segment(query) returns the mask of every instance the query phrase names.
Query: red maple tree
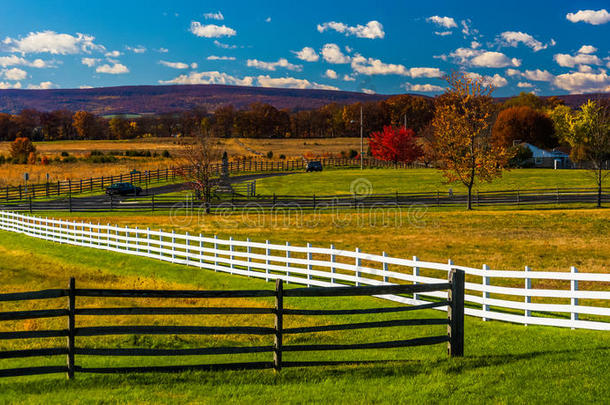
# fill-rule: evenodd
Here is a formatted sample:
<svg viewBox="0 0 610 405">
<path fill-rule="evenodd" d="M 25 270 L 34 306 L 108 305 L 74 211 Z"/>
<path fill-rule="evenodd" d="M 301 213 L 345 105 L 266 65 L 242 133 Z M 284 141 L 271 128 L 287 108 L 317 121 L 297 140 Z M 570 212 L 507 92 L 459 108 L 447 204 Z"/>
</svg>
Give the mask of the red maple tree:
<svg viewBox="0 0 610 405">
<path fill-rule="evenodd" d="M 383 131 L 371 133 L 369 140 L 369 145 L 371 153 L 375 158 L 382 160 L 396 162 L 404 162 L 409 163 L 414 161 L 423 154 L 422 148 L 417 144 L 417 140 L 413 129 L 397 128 L 390 126 L 384 126 Z"/>
</svg>

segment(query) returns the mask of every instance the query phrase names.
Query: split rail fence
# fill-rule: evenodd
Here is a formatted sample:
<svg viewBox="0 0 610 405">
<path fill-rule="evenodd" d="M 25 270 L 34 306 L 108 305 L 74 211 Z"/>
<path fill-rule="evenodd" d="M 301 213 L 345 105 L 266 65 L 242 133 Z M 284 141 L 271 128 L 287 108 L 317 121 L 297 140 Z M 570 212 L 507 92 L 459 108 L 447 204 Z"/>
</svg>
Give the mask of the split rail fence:
<svg viewBox="0 0 610 405">
<path fill-rule="evenodd" d="M 348 363 L 358 363 L 353 361 L 283 361 L 283 353 L 398 348 L 448 343 L 448 355 L 462 357 L 464 348 L 464 275 L 461 270 L 451 271 L 448 282 L 434 284 L 351 287 L 302 288 L 284 289 L 282 280 L 277 280 L 275 290 L 226 290 L 222 291 L 81 289 L 76 289 L 75 278 L 71 278 L 69 288 L 20 293 L 0 294 L 0 301 L 24 301 L 68 297 L 68 308 L 60 309 L 0 312 L 0 321 L 66 317 L 68 328 L 60 330 L 45 330 L 0 332 L 0 339 L 21 340 L 52 337 L 67 337 L 67 345 L 63 347 L 0 351 L 0 359 L 66 355 L 68 365 L 0 369 L 0 377 L 58 373 L 65 372 L 70 380 L 77 373 L 106 373 L 171 372 L 193 370 L 260 369 L 272 368 L 279 372 L 282 367 L 299 367 Z M 180 349 L 132 348 L 100 348 L 96 341 L 94 348 L 76 346 L 76 338 L 127 334 L 148 335 L 273 335 L 274 345 L 194 348 Z M 113 325 L 80 327 L 76 321 L 76 316 L 167 315 L 188 315 L 274 315 L 274 327 L 240 326 L 215 326 Z M 285 309 L 284 300 L 294 297 L 335 297 L 370 296 L 388 294 L 423 293 L 448 290 L 448 300 L 414 307 L 410 306 L 335 310 Z M 419 325 L 447 325 L 447 334 L 408 339 L 377 342 L 338 344 L 283 344 L 284 335 L 304 335 L 321 332 L 376 328 L 421 326 Z M 239 354 L 245 353 L 273 353 L 273 360 L 233 363 L 219 363 L 188 365 L 113 367 L 84 367 L 77 365 L 76 356 L 181 356 Z M 275 307 L 223 307 L 217 306 L 173 307 L 155 307 L 81 308 L 76 305 L 76 297 L 97 297 L 101 299 L 112 297 L 149 298 L 155 300 L 187 298 L 191 301 L 202 299 L 275 297 Z M 282 323 L 285 316 L 297 315 L 320 316 L 395 313 L 433 308 L 440 306 L 450 307 L 447 318 L 417 318 L 285 328 Z"/>
<path fill-rule="evenodd" d="M 393 257 L 387 255 L 337 249 L 332 245 L 328 248 L 282 244 L 264 243 L 177 233 L 158 230 L 132 228 L 44 218 L 0 210 L 0 229 L 59 243 L 81 246 L 157 259 L 163 261 L 244 276 L 260 278 L 270 281 L 280 279 L 290 283 L 319 287 L 333 287 L 345 285 L 368 286 L 411 284 L 432 284 L 445 282 L 450 271 L 456 269 L 464 271 L 466 275 L 465 314 L 488 320 L 497 320 L 529 325 L 542 325 L 601 330 L 610 330 L 610 273 L 580 273 L 575 266 L 568 271 L 536 271 L 526 266 L 524 271 L 508 270 L 493 270 L 485 265 L 479 269 L 447 263 L 439 263 Z M 411 297 L 383 294 L 382 298 L 410 305 L 420 305 L 447 299 L 447 292 L 413 293 Z M 448 310 L 447 306 L 439 306 L 439 310 Z"/>
</svg>

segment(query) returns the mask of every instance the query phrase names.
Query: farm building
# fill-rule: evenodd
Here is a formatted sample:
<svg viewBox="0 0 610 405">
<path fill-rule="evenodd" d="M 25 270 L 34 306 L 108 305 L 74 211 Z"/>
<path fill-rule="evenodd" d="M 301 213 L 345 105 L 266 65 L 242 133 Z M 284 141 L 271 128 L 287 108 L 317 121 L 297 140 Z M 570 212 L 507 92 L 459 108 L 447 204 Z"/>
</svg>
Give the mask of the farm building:
<svg viewBox="0 0 610 405">
<path fill-rule="evenodd" d="M 534 167 L 557 168 L 570 168 L 572 164 L 568 154 L 557 149 L 554 149 L 550 151 L 540 148 L 528 143 L 523 143 L 522 145 L 528 148 L 532 153 L 532 159 Z"/>
</svg>

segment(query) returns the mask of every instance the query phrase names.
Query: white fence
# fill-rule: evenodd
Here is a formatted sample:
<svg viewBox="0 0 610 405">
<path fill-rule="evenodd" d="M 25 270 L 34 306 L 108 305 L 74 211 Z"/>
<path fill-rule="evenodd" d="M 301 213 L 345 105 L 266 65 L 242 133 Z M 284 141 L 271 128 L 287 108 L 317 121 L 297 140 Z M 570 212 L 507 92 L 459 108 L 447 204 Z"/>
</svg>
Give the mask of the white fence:
<svg viewBox="0 0 610 405">
<path fill-rule="evenodd" d="M 358 250 L 350 251 L 328 248 L 307 247 L 254 242 L 222 239 L 169 232 L 51 219 L 0 211 L 0 229 L 56 242 L 137 255 L 195 267 L 270 280 L 280 278 L 288 282 L 310 286 L 369 285 L 411 283 L 444 283 L 451 268 L 464 270 L 466 274 L 465 314 L 489 320 L 498 320 L 529 325 L 543 325 L 600 330 L 610 330 L 610 273 L 579 273 L 574 266 L 570 272 L 546 272 L 532 271 L 526 267 L 524 271 L 491 270 L 486 265 L 481 269 L 459 266 L 450 262 L 446 264 L 420 261 L 415 257 L 411 260 L 365 253 Z M 385 296 L 379 297 L 412 305 L 447 298 L 447 292 L 434 292 L 407 297 L 399 296 Z"/>
</svg>

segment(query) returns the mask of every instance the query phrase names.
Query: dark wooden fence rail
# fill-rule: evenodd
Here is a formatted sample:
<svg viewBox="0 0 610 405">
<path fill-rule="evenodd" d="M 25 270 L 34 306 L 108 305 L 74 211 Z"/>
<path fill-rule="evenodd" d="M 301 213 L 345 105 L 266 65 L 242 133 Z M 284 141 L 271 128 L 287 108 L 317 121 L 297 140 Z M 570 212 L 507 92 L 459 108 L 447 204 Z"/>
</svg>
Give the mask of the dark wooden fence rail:
<svg viewBox="0 0 610 405">
<path fill-rule="evenodd" d="M 0 302 L 37 300 L 68 297 L 68 309 L 58 309 L 0 312 L 0 321 L 64 317 L 68 318 L 67 329 L 0 332 L 0 340 L 18 340 L 54 337 L 67 337 L 66 347 L 0 351 L 0 359 L 7 359 L 66 355 L 67 365 L 0 369 L 0 377 L 63 373 L 71 380 L 76 373 L 172 372 L 194 370 L 257 369 L 274 368 L 277 372 L 283 367 L 298 367 L 339 363 L 335 361 L 283 361 L 282 353 L 289 352 L 329 351 L 392 348 L 438 344 L 448 342 L 448 355 L 462 357 L 464 334 L 464 271 L 451 270 L 448 283 L 428 284 L 302 288 L 284 289 L 282 280 L 277 280 L 275 290 L 222 290 L 218 291 L 174 290 L 77 289 L 73 277 L 68 288 L 20 293 L 0 294 Z M 218 347 L 174 349 L 130 348 L 86 348 L 76 346 L 76 337 L 119 335 L 166 335 L 170 334 L 207 335 L 274 335 L 274 345 L 236 347 Z M 155 325 L 78 327 L 76 316 L 163 315 L 181 315 L 185 314 L 209 315 L 214 314 L 239 314 L 243 315 L 272 314 L 275 319 L 273 327 L 238 326 L 171 326 Z M 370 328 L 379 328 L 417 325 L 448 325 L 448 334 L 404 340 L 345 344 L 283 345 L 283 335 L 289 335 Z M 295 297 L 337 297 L 390 295 L 432 292 L 449 289 L 449 300 L 414 306 L 337 310 L 313 310 L 284 308 L 284 299 Z M 125 367 L 83 367 L 76 364 L 76 356 L 181 356 L 239 354 L 243 353 L 273 353 L 273 361 L 163 366 Z M 109 308 L 77 308 L 76 297 L 178 298 L 252 298 L 275 297 L 275 307 L 131 307 Z M 319 316 L 395 313 L 441 307 L 449 306 L 448 318 L 407 319 L 284 328 L 284 316 L 301 315 Z"/>
<path fill-rule="evenodd" d="M 407 207 L 416 204 L 424 204 L 429 207 L 462 206 L 466 204 L 467 196 L 464 192 L 442 192 L 438 191 L 409 193 L 396 193 L 361 195 L 336 195 L 328 196 L 308 195 L 260 195 L 252 197 L 247 196 L 253 186 L 237 188 L 237 193 L 212 201 L 210 207 L 212 211 L 225 212 L 235 210 L 270 211 L 306 210 L 332 208 L 354 209 L 359 208 L 382 208 Z M 109 197 L 103 199 L 67 198 L 44 201 L 29 200 L 0 203 L 0 210 L 38 212 L 45 211 L 93 212 L 98 211 L 158 211 L 188 208 L 192 210 L 204 207 L 203 203 L 188 195 L 181 197 L 157 195 L 143 195 L 145 196 L 123 198 Z M 599 196 L 596 188 L 557 188 L 552 189 L 508 190 L 478 192 L 473 195 L 473 206 L 478 207 L 499 206 L 558 205 L 569 204 L 597 204 Z M 601 203 L 610 203 L 610 191 L 604 191 L 601 196 Z"/>
<path fill-rule="evenodd" d="M 72 195 L 98 191 L 103 191 L 106 187 L 118 182 L 128 182 L 140 185 L 144 185 L 175 181 L 186 176 L 191 169 L 182 167 L 169 168 L 126 173 L 117 175 L 64 180 L 55 182 L 39 183 L 0 188 L 0 200 L 6 201 L 42 198 L 65 195 Z M 229 162 L 228 169 L 229 173 L 287 171 L 304 170 L 307 162 L 303 159 L 274 161 L 246 159 Z M 360 165 L 360 161 L 355 159 L 330 158 L 320 159 L 325 167 L 348 167 Z M 363 163 L 368 167 L 390 167 L 401 168 L 420 167 L 414 164 L 395 163 L 366 158 Z M 215 163 L 211 169 L 217 175 L 221 174 L 222 163 Z"/>
</svg>

